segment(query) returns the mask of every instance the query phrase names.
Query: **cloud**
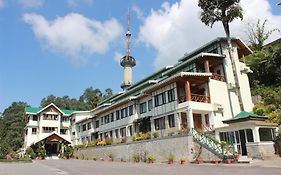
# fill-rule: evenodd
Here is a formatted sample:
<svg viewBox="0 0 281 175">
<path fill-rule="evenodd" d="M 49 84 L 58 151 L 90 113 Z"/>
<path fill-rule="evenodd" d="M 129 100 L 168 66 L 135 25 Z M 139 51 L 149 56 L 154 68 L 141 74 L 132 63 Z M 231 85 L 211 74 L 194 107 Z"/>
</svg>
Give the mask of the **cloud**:
<svg viewBox="0 0 281 175">
<path fill-rule="evenodd" d="M 89 5 L 91 5 L 93 2 L 93 0 L 66 0 L 67 5 L 73 8 L 78 6 L 80 4 L 85 3 Z"/>
<path fill-rule="evenodd" d="M 204 25 L 199 18 L 201 9 L 197 5 L 197 1 L 181 0 L 181 1 L 170 4 L 166 2 L 163 3 L 160 9 L 155 10 L 151 10 L 150 14 L 146 16 L 141 27 L 138 36 L 138 40 L 150 47 L 154 48 L 156 51 L 156 57 L 154 61 L 154 65 L 156 69 L 172 64 L 175 64 L 180 57 L 186 52 L 189 52 L 197 48 L 218 36 L 225 36 L 223 28 L 221 23 L 217 23 L 211 28 Z M 269 2 L 266 0 L 250 0 L 252 1 L 242 0 L 241 4 L 244 10 L 244 21 L 253 21 L 253 19 L 269 19 L 268 28 L 281 28 L 281 16 L 276 16 L 271 13 Z M 241 22 L 240 20 L 235 20 L 231 25 L 231 35 L 245 38 L 245 22 Z M 279 34 L 274 34 L 270 39 L 274 38 Z"/>
<path fill-rule="evenodd" d="M 115 51 L 114 54 L 114 60 L 119 63 L 120 63 L 120 59 L 125 55 L 120 53 L 121 52 Z"/>
<path fill-rule="evenodd" d="M 140 19 L 142 21 L 145 19 L 142 11 L 139 7 L 140 6 L 134 5 L 132 7 L 132 11 L 136 13 L 138 19 Z"/>
<path fill-rule="evenodd" d="M 0 0 L 0 8 L 3 8 L 5 4 L 4 0 Z"/>
<path fill-rule="evenodd" d="M 85 61 L 85 56 L 90 55 L 95 53 L 99 54 L 103 54 L 108 50 L 110 43 L 114 42 L 121 34 L 123 30 L 121 26 L 116 19 L 111 19 L 103 22 L 92 19 L 88 19 L 80 14 L 75 13 L 71 13 L 65 16 L 61 17 L 57 17 L 55 20 L 51 21 L 46 20 L 43 16 L 33 13 L 27 13 L 22 17 L 26 23 L 30 24 L 35 35 L 43 44 L 44 46 L 53 51 L 57 51 L 67 56 L 71 59 L 76 62 Z"/>
<path fill-rule="evenodd" d="M 44 4 L 44 0 L 19 0 L 19 2 L 22 6 L 24 8 L 33 8 L 40 7 Z"/>
</svg>

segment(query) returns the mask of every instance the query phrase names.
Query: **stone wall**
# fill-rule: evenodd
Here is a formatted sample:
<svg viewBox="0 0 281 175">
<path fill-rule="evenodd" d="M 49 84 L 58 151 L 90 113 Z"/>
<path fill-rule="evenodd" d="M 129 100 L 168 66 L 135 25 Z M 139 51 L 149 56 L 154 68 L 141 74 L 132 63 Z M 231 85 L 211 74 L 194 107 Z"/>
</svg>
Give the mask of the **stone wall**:
<svg viewBox="0 0 281 175">
<path fill-rule="evenodd" d="M 208 150 L 204 147 L 202 145 L 200 157 L 203 161 L 207 162 L 211 162 L 215 160 L 222 160 L 219 157 Z M 195 152 L 195 156 L 199 154 L 201 145 L 196 142 L 194 144 Z"/>
<path fill-rule="evenodd" d="M 273 157 L 275 156 L 274 145 L 274 143 L 272 142 L 266 142 L 262 143 L 263 142 L 259 143 L 248 143 L 246 144 L 247 148 L 248 156 L 249 157 L 256 159 L 264 159 L 268 158 Z"/>
<path fill-rule="evenodd" d="M 175 160 L 178 161 L 182 155 L 187 158 L 187 160 L 191 161 L 194 155 L 191 153 L 193 141 L 191 136 L 183 135 L 185 136 L 176 136 L 139 141 L 133 142 L 114 145 L 110 145 L 101 147 L 95 147 L 81 148 L 74 151 L 74 156 L 81 158 L 82 156 L 86 159 L 93 159 L 93 156 L 95 156 L 99 159 L 109 160 L 109 154 L 113 154 L 114 160 L 119 161 L 133 161 L 133 155 L 138 154 L 141 156 L 142 160 L 144 160 L 147 154 L 153 154 L 156 159 L 156 161 L 161 162 L 167 161 L 167 158 L 170 152 L 175 156 Z"/>
</svg>

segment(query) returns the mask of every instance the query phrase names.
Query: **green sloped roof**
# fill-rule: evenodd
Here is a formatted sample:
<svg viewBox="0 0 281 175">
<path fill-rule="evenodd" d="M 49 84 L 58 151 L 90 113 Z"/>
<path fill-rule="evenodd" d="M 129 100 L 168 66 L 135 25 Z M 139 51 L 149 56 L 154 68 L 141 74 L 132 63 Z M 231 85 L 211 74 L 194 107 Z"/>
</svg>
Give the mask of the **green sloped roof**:
<svg viewBox="0 0 281 175">
<path fill-rule="evenodd" d="M 26 114 L 27 113 L 32 113 L 36 114 L 37 113 L 42 109 L 44 108 L 27 107 L 25 109 Z M 66 115 L 70 115 L 75 112 L 78 112 L 80 110 L 71 110 L 61 109 L 62 112 Z"/>
<path fill-rule="evenodd" d="M 36 113 L 42 109 L 42 108 L 26 107 L 25 110 L 26 113 Z"/>
<path fill-rule="evenodd" d="M 250 112 L 242 111 L 240 113 L 236 115 L 233 119 L 239 119 L 246 118 L 250 116 L 254 117 L 258 117 L 259 116 L 255 114 Z"/>
</svg>

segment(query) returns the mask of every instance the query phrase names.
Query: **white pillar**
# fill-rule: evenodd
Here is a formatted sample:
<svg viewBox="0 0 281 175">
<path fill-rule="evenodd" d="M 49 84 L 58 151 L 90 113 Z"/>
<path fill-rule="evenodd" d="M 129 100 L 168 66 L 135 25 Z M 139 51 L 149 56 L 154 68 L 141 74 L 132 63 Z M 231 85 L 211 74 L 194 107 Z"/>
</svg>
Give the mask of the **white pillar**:
<svg viewBox="0 0 281 175">
<path fill-rule="evenodd" d="M 192 109 L 191 108 L 187 108 L 187 112 L 186 110 L 187 114 L 187 124 L 189 129 L 190 129 L 194 128 L 194 124 L 193 117 Z"/>
<path fill-rule="evenodd" d="M 257 127 L 255 127 L 252 129 L 253 133 L 254 142 L 260 142 L 259 128 L 260 127 L 255 126 Z"/>
<path fill-rule="evenodd" d="M 180 112 L 179 112 L 175 114 L 175 125 L 179 131 L 181 128 L 181 124 L 180 120 L 181 116 Z"/>
<path fill-rule="evenodd" d="M 152 133 L 155 132 L 155 128 L 154 119 L 149 120 L 151 121 L 151 131 Z"/>
</svg>

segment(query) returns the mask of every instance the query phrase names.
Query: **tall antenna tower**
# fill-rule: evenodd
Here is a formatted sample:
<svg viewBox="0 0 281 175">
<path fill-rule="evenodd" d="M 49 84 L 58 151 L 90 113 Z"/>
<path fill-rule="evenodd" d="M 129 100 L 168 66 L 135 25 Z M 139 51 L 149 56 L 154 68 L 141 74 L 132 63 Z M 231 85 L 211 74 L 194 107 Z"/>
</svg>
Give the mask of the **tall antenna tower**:
<svg viewBox="0 0 281 175">
<path fill-rule="evenodd" d="M 120 61 L 120 65 L 123 67 L 124 73 L 124 78 L 122 83 L 121 86 L 122 89 L 125 90 L 132 85 L 132 66 L 133 68 L 136 64 L 136 60 L 132 57 L 130 51 L 131 53 L 130 47 L 131 41 L 130 22 L 130 11 L 128 12 L 128 16 L 127 23 L 128 21 L 127 31 L 125 37 L 126 35 L 126 55 L 122 57 Z"/>
</svg>

